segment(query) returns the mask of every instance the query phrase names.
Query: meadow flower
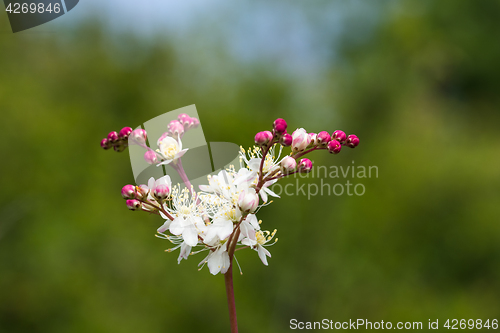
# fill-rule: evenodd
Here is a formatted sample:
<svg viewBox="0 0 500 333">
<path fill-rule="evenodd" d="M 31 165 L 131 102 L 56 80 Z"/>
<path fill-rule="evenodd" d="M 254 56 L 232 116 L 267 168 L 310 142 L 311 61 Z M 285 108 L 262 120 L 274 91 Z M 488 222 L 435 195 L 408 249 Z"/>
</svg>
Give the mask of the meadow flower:
<svg viewBox="0 0 500 333">
<path fill-rule="evenodd" d="M 156 165 L 166 165 L 174 161 L 175 161 L 181 157 L 186 153 L 188 149 L 182 149 L 182 142 L 180 138 L 175 139 L 170 136 L 163 136 L 158 140 L 157 144 L 159 148 L 157 151 L 164 160 Z"/>
</svg>

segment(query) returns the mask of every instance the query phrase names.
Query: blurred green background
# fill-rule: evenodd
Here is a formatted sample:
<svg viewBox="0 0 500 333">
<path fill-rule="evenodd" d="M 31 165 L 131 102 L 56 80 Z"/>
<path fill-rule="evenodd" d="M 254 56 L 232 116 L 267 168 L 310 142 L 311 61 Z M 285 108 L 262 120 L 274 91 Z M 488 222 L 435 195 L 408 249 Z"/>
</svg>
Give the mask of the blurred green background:
<svg viewBox="0 0 500 333">
<path fill-rule="evenodd" d="M 312 22 L 313 31 L 331 51 L 320 70 L 308 76 L 278 67 L 274 61 L 242 61 L 226 50 L 222 42 L 209 57 L 198 42 L 211 33 L 212 25 L 200 26 L 190 43 L 159 33 L 147 39 L 129 32 L 111 34 L 100 20 L 83 20 L 60 33 L 10 35 L 6 16 L 1 20 L 0 55 L 1 175 L 3 189 L 0 194 L 0 332 L 227 332 L 229 327 L 223 277 L 210 275 L 207 269 L 196 271 L 201 254 L 177 265 L 177 255 L 163 252 L 170 244 L 153 236 L 161 218 L 127 210 L 119 192 L 123 184 L 134 183 L 127 153 L 118 154 L 100 149 L 99 141 L 110 131 L 137 125 L 160 114 L 191 104 L 196 104 L 207 140 L 251 145 L 256 131 L 269 130 L 274 118 L 285 117 L 291 129 L 303 127 L 312 132 L 341 130 L 359 135 L 362 144 L 355 150 L 346 149 L 336 156 L 318 152 L 312 157 L 316 165 L 351 165 L 378 166 L 379 178 L 347 180 L 366 185 L 364 196 L 283 196 L 258 214 L 266 229 L 278 228 L 279 243 L 271 248 L 270 266 L 264 267 L 253 250 L 237 253 L 244 275 L 234 277 L 240 332 L 288 332 L 290 318 L 305 321 L 364 319 L 375 321 L 422 321 L 425 329 L 429 319 L 500 319 L 500 133 L 498 129 L 500 118 L 500 44 L 495 37 L 500 28 L 498 1 L 443 0 L 379 2 L 370 22 L 364 19 L 368 5 L 361 2 L 346 15 L 342 29 L 334 33 Z M 311 177 L 299 181 L 320 184 L 321 178 Z M 331 184 L 345 183 L 346 179 L 324 179 Z M 320 10 L 328 1 L 313 4 Z"/>
</svg>

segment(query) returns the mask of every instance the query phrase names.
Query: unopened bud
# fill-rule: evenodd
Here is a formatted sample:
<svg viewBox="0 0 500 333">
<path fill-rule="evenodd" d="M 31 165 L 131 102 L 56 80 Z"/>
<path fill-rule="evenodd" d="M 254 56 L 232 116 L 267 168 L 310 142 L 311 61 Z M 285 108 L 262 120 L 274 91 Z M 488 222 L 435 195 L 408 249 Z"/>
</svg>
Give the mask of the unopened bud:
<svg viewBox="0 0 500 333">
<path fill-rule="evenodd" d="M 192 117 L 194 118 L 191 118 L 193 123 L 193 126 L 191 127 L 196 128 L 200 125 L 200 121 L 196 118 Z"/>
<path fill-rule="evenodd" d="M 255 143 L 260 146 L 266 146 L 272 140 L 273 136 L 271 132 L 269 131 L 261 131 L 263 132 L 258 132 L 255 136 Z"/>
<path fill-rule="evenodd" d="M 308 133 L 302 128 L 295 130 L 292 134 L 292 138 L 293 140 L 291 145 L 294 152 L 300 152 L 306 149 L 310 142 L 310 138 Z"/>
<path fill-rule="evenodd" d="M 132 128 L 130 127 L 125 127 L 121 129 L 119 133 L 119 138 L 122 140 L 126 140 L 128 138 L 132 131 Z"/>
<path fill-rule="evenodd" d="M 256 192 L 252 187 L 251 189 L 245 190 L 240 193 L 238 200 L 238 205 L 241 210 L 241 211 L 245 212 L 252 213 L 257 209 L 259 201 L 259 198 Z"/>
<path fill-rule="evenodd" d="M 126 201 L 126 206 L 127 204 L 128 209 L 135 211 L 140 209 L 142 205 L 140 201 L 133 199 Z"/>
<path fill-rule="evenodd" d="M 287 128 L 287 124 L 285 120 L 281 118 L 279 118 L 274 121 L 273 126 L 275 133 L 280 136 L 281 135 L 285 133 Z"/>
<path fill-rule="evenodd" d="M 188 115 L 184 113 L 183 113 L 179 115 L 178 118 L 179 122 L 181 122 L 181 125 L 183 123 L 185 119 L 189 119 L 190 118 L 189 115 Z"/>
<path fill-rule="evenodd" d="M 298 171 L 302 173 L 307 173 L 311 171 L 313 166 L 313 165 L 312 161 L 306 158 L 302 158 L 297 168 Z"/>
<path fill-rule="evenodd" d="M 331 140 L 328 144 L 328 146 L 327 147 L 329 152 L 333 154 L 338 154 L 341 150 L 342 146 L 340 142 L 336 140 Z"/>
<path fill-rule="evenodd" d="M 184 127 L 178 120 L 174 120 L 170 122 L 168 128 L 171 134 L 175 137 L 182 136 L 184 133 Z"/>
<path fill-rule="evenodd" d="M 283 135 L 281 139 L 281 144 L 286 147 L 290 146 L 292 144 L 293 138 L 292 140 L 292 135 L 291 135 L 287 133 Z"/>
<path fill-rule="evenodd" d="M 153 195 L 154 193 L 155 198 L 160 199 L 158 200 L 163 200 L 167 198 L 170 192 L 170 190 L 168 186 L 166 185 L 158 185 L 155 189 Z"/>
<path fill-rule="evenodd" d="M 137 144 L 142 146 L 146 144 L 147 136 L 147 132 L 143 129 L 137 129 L 132 131 L 129 137 L 129 140 L 132 140 L 133 143 Z"/>
<path fill-rule="evenodd" d="M 150 150 L 149 150 L 145 152 L 144 157 L 145 161 L 149 164 L 156 164 L 158 163 L 158 159 L 157 155 L 154 151 Z"/>
<path fill-rule="evenodd" d="M 316 146 L 318 142 L 317 141 L 317 134 L 315 133 L 308 133 L 309 139 L 309 143 L 307 147 L 309 148 L 312 147 Z"/>
<path fill-rule="evenodd" d="M 340 143 L 344 143 L 344 142 L 347 138 L 346 133 L 340 130 L 335 130 L 337 131 L 333 132 L 331 139 L 339 141 Z"/>
<path fill-rule="evenodd" d="M 148 187 L 146 185 L 142 184 L 136 187 L 136 199 L 141 200 L 146 200 L 148 197 L 149 191 L 150 191 Z"/>
<path fill-rule="evenodd" d="M 321 131 L 317 136 L 317 140 L 318 144 L 322 147 L 326 147 L 329 142 L 330 142 L 331 138 L 330 134 L 329 133 L 325 131 Z"/>
<path fill-rule="evenodd" d="M 287 156 L 281 161 L 281 171 L 285 174 L 295 171 L 297 165 L 296 161 L 293 157 Z"/>
<path fill-rule="evenodd" d="M 178 118 L 180 123 L 186 128 L 190 126 L 191 121 L 191 117 L 186 114 L 180 114 Z"/>
<path fill-rule="evenodd" d="M 354 148 L 359 145 L 359 138 L 355 135 L 349 135 L 346 141 L 346 145 L 350 147 L 350 148 Z"/>
<path fill-rule="evenodd" d="M 136 187 L 132 185 L 126 185 L 122 188 L 121 193 L 122 197 L 125 199 L 132 199 L 136 197 Z"/>
<path fill-rule="evenodd" d="M 108 133 L 107 140 L 108 138 L 109 142 L 114 143 L 118 141 L 119 139 L 118 133 L 115 131 Z"/>
<path fill-rule="evenodd" d="M 107 138 L 103 138 L 105 139 L 102 139 L 100 144 L 103 149 L 107 150 L 111 148 L 112 146 L 108 139 Z"/>
</svg>

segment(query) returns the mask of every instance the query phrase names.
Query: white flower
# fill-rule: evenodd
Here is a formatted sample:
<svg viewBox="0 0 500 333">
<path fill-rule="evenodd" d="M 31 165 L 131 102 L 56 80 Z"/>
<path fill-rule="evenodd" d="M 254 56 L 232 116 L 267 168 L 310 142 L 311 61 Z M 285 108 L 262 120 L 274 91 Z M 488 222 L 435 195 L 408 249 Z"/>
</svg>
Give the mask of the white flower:
<svg viewBox="0 0 500 333">
<path fill-rule="evenodd" d="M 268 266 L 267 257 L 271 257 L 270 252 L 264 248 L 265 244 L 272 240 L 276 233 L 275 229 L 272 234 L 268 231 L 257 231 L 255 234 L 255 240 L 247 238 L 242 240 L 241 243 L 251 247 L 258 252 L 258 255 L 264 265 Z M 278 239 L 275 239 L 274 244 Z"/>
<path fill-rule="evenodd" d="M 252 214 L 250 214 L 246 216 L 246 218 L 241 222 L 240 227 L 240 235 L 239 240 L 244 239 L 249 239 L 249 241 L 256 243 L 256 241 L 255 234 L 256 230 L 260 230 L 260 226 L 258 221 L 256 215 Z"/>
<path fill-rule="evenodd" d="M 230 262 L 229 255 L 227 251 L 227 242 L 219 246 L 214 250 L 201 262 L 200 262 L 199 266 L 202 265 L 207 264 L 211 274 L 215 275 L 219 273 L 225 274 L 229 268 Z"/>
<path fill-rule="evenodd" d="M 242 167 L 238 172 L 238 179 L 234 181 L 237 184 L 245 182 L 248 187 L 252 185 L 255 186 L 258 184 L 261 159 L 262 159 L 262 153 L 259 147 L 254 147 L 253 150 L 249 150 L 248 154 L 250 158 L 248 161 L 245 151 L 242 147 L 240 150 L 240 160 L 244 161 L 248 169 Z M 281 161 L 279 159 L 281 155 L 282 146 L 280 146 L 280 150 L 277 157 L 273 146 L 269 151 L 264 160 L 262 171 L 263 173 L 263 178 L 277 172 L 280 168 Z M 264 203 L 268 202 L 268 195 L 275 197 L 280 197 L 268 188 L 278 180 L 274 179 L 264 183 L 260 189 L 259 193 Z"/>
<path fill-rule="evenodd" d="M 182 142 L 180 138 L 175 139 L 170 136 L 163 136 L 158 140 L 157 144 L 159 148 L 157 151 L 161 156 L 165 160 L 156 165 L 165 165 L 170 163 L 176 160 L 184 155 L 188 149 L 182 149 Z"/>
<path fill-rule="evenodd" d="M 233 217 L 235 214 L 233 209 L 233 214 L 229 213 L 221 214 L 212 220 L 212 224 L 208 225 L 207 228 L 206 235 L 204 239 L 204 243 L 210 243 L 216 236 L 221 240 L 228 238 L 233 231 L 234 223 L 234 219 Z"/>
<path fill-rule="evenodd" d="M 196 201 L 196 194 L 193 194 L 186 188 L 179 192 L 179 187 L 174 187 L 172 191 L 172 207 L 167 207 L 165 204 L 164 207 L 169 214 L 175 218 L 172 222 L 167 218 L 163 226 L 158 229 L 158 232 L 163 232 L 168 228 L 173 235 L 182 236 L 187 245 L 192 246 L 196 246 L 198 243 L 198 235 L 203 236 L 207 230 L 199 209 L 201 208 Z M 165 218 L 167 217 L 161 212 L 162 217 Z"/>
</svg>

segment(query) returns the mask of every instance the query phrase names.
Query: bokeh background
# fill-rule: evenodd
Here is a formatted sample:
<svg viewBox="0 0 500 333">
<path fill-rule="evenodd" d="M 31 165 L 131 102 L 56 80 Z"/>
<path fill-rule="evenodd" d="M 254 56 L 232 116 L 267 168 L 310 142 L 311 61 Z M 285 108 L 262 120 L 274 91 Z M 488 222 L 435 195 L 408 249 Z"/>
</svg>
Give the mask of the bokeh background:
<svg viewBox="0 0 500 333">
<path fill-rule="evenodd" d="M 44 26 L 12 35 L 6 15 L 0 13 L 0 113 L 1 117 L 0 268 L 0 333 L 23 332 L 224 332 L 229 330 L 223 278 L 196 269 L 202 254 L 177 264 L 177 255 L 163 252 L 170 244 L 153 236 L 161 218 L 127 210 L 119 190 L 133 180 L 128 155 L 101 150 L 98 142 L 111 130 L 138 125 L 162 113 L 195 103 L 208 141 L 225 141 L 250 146 L 255 132 L 269 129 L 274 118 L 284 117 L 292 128 L 303 127 L 312 132 L 342 130 L 359 135 L 361 146 L 334 156 L 322 152 L 312 156 L 316 165 L 339 166 L 359 165 L 379 167 L 378 179 L 323 179 L 331 184 L 350 182 L 365 184 L 365 195 L 284 196 L 258 214 L 267 229 L 277 228 L 280 241 L 271 250 L 270 266 L 264 267 L 253 250 L 237 253 L 244 275 L 234 277 L 240 332 L 288 332 L 290 318 L 302 321 L 365 319 L 373 321 L 419 321 L 457 319 L 500 319 L 500 265 L 500 47 L 496 35 L 500 28 L 500 2 L 487 0 L 397 1 L 182 1 L 107 1 L 83 1 L 70 13 Z M 311 177 L 300 182 L 320 184 L 321 178 Z"/>
</svg>

